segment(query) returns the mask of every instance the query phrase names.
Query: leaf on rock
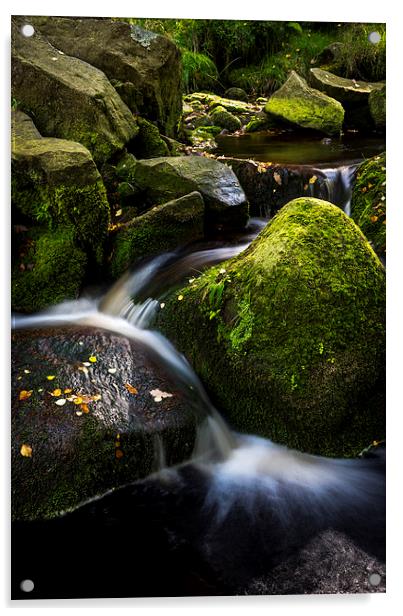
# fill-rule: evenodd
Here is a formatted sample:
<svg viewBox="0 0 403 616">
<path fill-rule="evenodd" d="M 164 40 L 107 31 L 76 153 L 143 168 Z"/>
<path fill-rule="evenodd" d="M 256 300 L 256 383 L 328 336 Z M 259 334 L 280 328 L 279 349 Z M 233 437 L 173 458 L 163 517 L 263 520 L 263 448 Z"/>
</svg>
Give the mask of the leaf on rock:
<svg viewBox="0 0 403 616">
<path fill-rule="evenodd" d="M 108 372 L 111 374 L 115 374 L 117 370 L 116 368 L 108 368 Z"/>
<path fill-rule="evenodd" d="M 282 184 L 282 180 L 281 176 L 278 172 L 274 172 L 273 175 L 273 177 L 275 181 L 278 185 L 280 185 Z"/>
<path fill-rule="evenodd" d="M 130 384 L 129 383 L 125 383 L 124 385 L 127 390 L 132 394 L 134 395 L 138 393 L 138 390 Z"/>
<path fill-rule="evenodd" d="M 150 391 L 150 395 L 153 397 L 155 402 L 159 402 L 163 400 L 165 398 L 171 397 L 174 395 L 173 394 L 159 390 L 160 389 L 155 389 Z"/>
<path fill-rule="evenodd" d="M 51 381 L 55 379 L 55 375 L 49 375 L 45 378 L 47 378 L 47 380 Z"/>
<path fill-rule="evenodd" d="M 51 392 L 49 392 L 51 396 L 56 397 L 57 397 L 61 396 L 62 392 L 61 389 L 58 388 L 56 389 Z"/>
<path fill-rule="evenodd" d="M 25 400 L 31 397 L 32 393 L 33 390 L 21 390 L 19 394 L 19 400 Z"/>
<path fill-rule="evenodd" d="M 80 403 L 80 407 L 84 414 L 85 412 L 85 414 L 89 413 L 90 410 L 87 404 L 86 403 L 82 403 L 81 405 Z"/>
<path fill-rule="evenodd" d="M 59 399 L 55 401 L 55 404 L 59 406 L 64 406 L 66 404 L 67 400 L 64 398 L 59 398 Z"/>
<path fill-rule="evenodd" d="M 89 357 L 88 361 L 92 363 L 98 362 L 97 361 L 97 360 L 96 356 L 93 355 Z"/>
<path fill-rule="evenodd" d="M 314 184 L 317 180 L 318 179 L 316 175 L 313 175 L 309 180 L 309 184 Z"/>
<path fill-rule="evenodd" d="M 24 457 L 32 457 L 32 448 L 30 445 L 26 444 L 22 444 L 21 448 L 20 449 L 20 454 Z"/>
</svg>

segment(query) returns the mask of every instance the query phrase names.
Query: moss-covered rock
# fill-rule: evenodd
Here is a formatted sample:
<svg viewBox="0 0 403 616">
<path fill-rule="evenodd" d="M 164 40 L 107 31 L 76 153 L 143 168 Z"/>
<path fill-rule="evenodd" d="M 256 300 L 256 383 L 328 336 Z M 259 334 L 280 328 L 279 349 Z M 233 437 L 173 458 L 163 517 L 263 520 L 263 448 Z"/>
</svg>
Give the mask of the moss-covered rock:
<svg viewBox="0 0 403 616">
<path fill-rule="evenodd" d="M 194 150 L 199 149 L 203 151 L 209 151 L 217 149 L 217 144 L 214 138 L 214 134 L 211 132 L 205 130 L 205 128 L 212 128 L 210 127 L 204 127 L 202 126 L 188 133 L 188 140 L 193 147 Z M 219 132 L 221 132 L 221 128 L 219 128 Z"/>
<path fill-rule="evenodd" d="M 12 26 L 12 67 L 11 82 L 12 96 L 18 101 L 21 108 L 35 118 L 37 128 L 43 136 L 63 138 L 80 143 L 90 150 L 96 162 L 104 162 L 121 149 L 136 135 L 138 128 L 133 116 L 103 73 L 96 68 L 78 58 L 63 54 L 38 33 L 28 39 L 21 32 L 21 26 L 27 21 L 22 17 L 13 17 Z M 78 43 L 73 35 L 73 42 Z"/>
<path fill-rule="evenodd" d="M 361 164 L 356 171 L 355 180 L 353 187 L 351 203 L 351 216 L 356 223 L 361 229 L 373 246 L 378 255 L 384 259 L 386 256 L 386 155 L 384 153 L 368 160 Z"/>
<path fill-rule="evenodd" d="M 29 118 L 21 112 L 12 113 L 12 206 L 32 221 L 54 229 L 67 226 L 72 228 L 78 245 L 85 250 L 94 261 L 101 265 L 103 258 L 104 244 L 107 234 L 109 219 L 109 207 L 103 182 L 89 151 L 79 143 L 60 139 L 42 138 Z"/>
<path fill-rule="evenodd" d="M 275 120 L 263 111 L 262 111 L 251 119 L 247 124 L 244 129 L 246 133 L 259 132 L 257 131 L 266 130 L 272 128 L 276 126 Z"/>
<path fill-rule="evenodd" d="M 284 85 L 271 96 L 265 107 L 265 112 L 283 121 L 305 128 L 317 130 L 330 135 L 340 133 L 343 124 L 344 110 L 339 102 L 323 93 L 308 86 L 305 80 L 292 70 L 290 76 Z"/>
<path fill-rule="evenodd" d="M 111 273 L 113 278 L 117 278 L 139 259 L 177 248 L 178 246 L 203 238 L 204 228 L 204 204 L 202 196 L 196 191 L 182 197 L 155 207 L 144 214 L 134 219 L 129 223 L 120 227 L 116 235 L 111 264 Z"/>
<path fill-rule="evenodd" d="M 216 106 L 211 114 L 211 117 L 213 124 L 218 126 L 231 132 L 235 132 L 235 131 L 240 129 L 242 125 L 241 121 L 234 115 L 221 106 Z"/>
<path fill-rule="evenodd" d="M 385 428 L 383 388 L 385 340 L 385 273 L 382 265 L 356 224 L 338 208 L 319 199 L 301 198 L 290 202 L 275 216 L 247 250 L 238 256 L 207 271 L 195 281 L 174 294 L 160 313 L 160 326 L 186 355 L 206 384 L 215 402 L 234 427 L 242 431 L 260 434 L 303 451 L 332 456 L 355 456 L 369 441 L 383 439 Z"/>
<path fill-rule="evenodd" d="M 378 89 L 374 89 L 370 94 L 368 99 L 370 112 L 374 122 L 377 129 L 385 130 L 386 124 L 386 86 L 381 87 L 383 88 Z"/>
<path fill-rule="evenodd" d="M 74 241 L 74 233 L 72 229 L 59 229 L 55 231 L 48 231 L 38 228 L 33 228 L 28 231 L 13 236 L 13 243 L 14 263 L 12 269 L 11 294 L 12 311 L 32 313 L 68 299 L 76 299 L 80 292 L 86 270 L 87 258 L 84 252 L 78 248 Z"/>
<path fill-rule="evenodd" d="M 139 132 L 131 148 L 131 149 L 136 156 L 140 158 L 150 158 L 162 156 L 169 156 L 170 152 L 168 147 L 164 140 L 161 137 L 158 128 L 150 122 L 142 118 L 138 118 Z"/>
<path fill-rule="evenodd" d="M 181 393 L 166 373 L 151 366 L 143 351 L 125 338 L 92 328 L 76 328 L 13 332 L 12 343 L 12 513 L 14 519 L 31 519 L 51 517 L 78 505 L 85 500 L 147 475 L 158 468 L 159 452 L 164 451 L 167 464 L 179 463 L 189 457 L 193 447 L 198 420 Z M 173 395 L 156 404 L 149 392 L 157 388 Z M 98 361 L 85 371 L 78 369 L 93 354 Z M 31 449 L 31 455 L 21 455 L 21 449 L 24 444 Z M 20 400 L 20 391 L 32 392 L 30 397 Z M 127 383 L 138 389 L 136 395 L 127 390 Z M 82 398 L 81 406 L 72 399 L 73 395 Z M 63 407 L 56 404 L 60 399 L 67 399 Z M 46 379 L 50 374 L 56 377 L 51 381 Z"/>
<path fill-rule="evenodd" d="M 79 58 L 103 71 L 113 83 L 120 96 L 132 111 L 156 123 L 160 131 L 171 137 L 175 137 L 181 113 L 182 102 L 181 97 L 182 89 L 181 85 L 182 69 L 180 51 L 173 41 L 168 38 L 122 21 L 106 18 L 88 19 L 57 17 L 34 17 L 29 21 L 58 49 L 69 55 Z"/>
<path fill-rule="evenodd" d="M 224 94 L 224 97 L 228 99 L 236 100 L 246 102 L 248 101 L 248 96 L 246 92 L 242 88 L 232 87 L 226 90 Z"/>
<path fill-rule="evenodd" d="M 147 160 L 133 161 L 133 169 L 126 179 L 140 190 L 150 204 L 160 204 L 185 195 L 193 191 L 201 192 L 206 208 L 206 226 L 221 225 L 231 228 L 244 228 L 248 219 L 248 204 L 244 193 L 234 173 L 225 165 L 215 160 L 200 156 L 182 156 L 184 157 L 155 158 Z"/>
<path fill-rule="evenodd" d="M 383 83 L 373 83 L 344 78 L 327 71 L 320 68 L 311 68 L 309 74 L 309 78 L 312 86 L 325 93 L 344 104 L 350 105 L 353 104 L 358 106 L 367 103 L 370 93 L 383 87 Z"/>
</svg>

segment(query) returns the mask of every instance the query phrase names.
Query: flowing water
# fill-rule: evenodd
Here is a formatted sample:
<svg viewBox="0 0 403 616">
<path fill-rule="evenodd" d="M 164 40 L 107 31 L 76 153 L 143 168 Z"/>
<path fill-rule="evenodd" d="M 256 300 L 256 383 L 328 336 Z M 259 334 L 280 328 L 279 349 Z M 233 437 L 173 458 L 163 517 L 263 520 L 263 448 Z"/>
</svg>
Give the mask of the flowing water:
<svg viewBox="0 0 403 616">
<path fill-rule="evenodd" d="M 90 542 L 95 528 L 104 535 L 104 553 L 99 555 L 99 562 L 105 566 L 105 554 L 109 557 L 116 538 L 123 532 L 133 535 L 133 523 L 142 526 L 144 535 L 149 541 L 161 531 L 166 549 L 156 546 L 161 562 L 167 557 L 167 567 L 176 566 L 184 576 L 190 562 L 197 572 L 198 583 L 181 580 L 178 594 L 216 594 L 234 592 L 252 578 L 277 565 L 324 529 L 337 529 L 353 537 L 355 542 L 382 558 L 384 542 L 384 459 L 381 451 L 371 457 L 352 460 L 327 459 L 298 452 L 259 437 L 234 433 L 211 403 L 201 382 L 187 361 L 163 335 L 149 328 L 167 292 L 206 267 L 237 255 L 246 248 L 268 221 L 254 218 L 245 234 L 231 244 L 196 246 L 191 249 L 161 255 L 125 275 L 104 295 L 67 302 L 36 315 L 13 317 L 13 328 L 55 327 L 68 323 L 98 327 L 121 334 L 137 342 L 166 370 L 197 408 L 201 418 L 192 459 L 176 468 L 166 469 L 163 441 L 155 441 L 156 474 L 145 480 L 84 504 L 75 511 L 48 523 L 32 523 L 19 529 L 15 540 L 24 550 L 23 541 L 49 541 L 55 531 L 59 542 L 61 533 L 65 538 L 65 563 L 70 563 L 79 541 Z M 105 583 L 106 596 L 128 594 L 170 594 L 178 580 L 172 572 L 167 578 L 172 581 L 170 587 L 154 582 L 154 592 L 148 585 L 148 577 L 137 583 L 120 572 L 119 576 L 111 573 Z M 99 593 L 99 578 L 103 575 L 95 557 L 91 563 L 86 587 L 60 588 L 63 596 L 89 596 Z M 345 191 L 341 197 L 347 204 L 349 171 L 329 170 L 329 195 L 335 198 L 336 175 Z M 40 561 L 35 572 L 37 578 L 50 575 L 49 566 Z M 95 533 L 91 550 L 99 550 L 99 535 Z M 192 551 L 175 561 L 185 544 Z M 143 545 L 142 559 L 147 560 L 149 544 Z M 144 540 L 137 532 L 137 551 Z M 61 580 L 53 580 L 56 590 Z M 144 518 L 136 519 L 144 509 Z M 214 579 L 221 580 L 216 587 Z M 17 577 L 24 574 L 18 569 Z"/>
</svg>

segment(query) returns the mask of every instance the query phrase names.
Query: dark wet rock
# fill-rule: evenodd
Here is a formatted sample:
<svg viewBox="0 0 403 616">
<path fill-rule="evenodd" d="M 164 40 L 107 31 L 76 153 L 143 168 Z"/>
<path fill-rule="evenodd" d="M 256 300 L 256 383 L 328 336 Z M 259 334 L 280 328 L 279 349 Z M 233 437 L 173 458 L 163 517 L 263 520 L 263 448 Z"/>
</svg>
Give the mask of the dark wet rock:
<svg viewBox="0 0 403 616">
<path fill-rule="evenodd" d="M 340 133 L 343 124 L 344 112 L 342 105 L 336 100 L 314 88 L 309 87 L 306 81 L 292 70 L 290 75 L 285 84 L 270 97 L 265 107 L 265 111 L 279 120 L 305 128 L 317 130 L 330 135 Z"/>
<path fill-rule="evenodd" d="M 117 278 L 139 259 L 145 257 L 158 254 L 164 251 L 174 250 L 179 246 L 204 238 L 204 203 L 200 192 L 192 192 L 187 195 L 155 207 L 128 223 L 120 227 L 117 232 L 111 262 L 111 270 L 113 278 Z"/>
<path fill-rule="evenodd" d="M 33 23 L 55 47 L 72 56 L 79 58 L 103 71 L 112 82 L 120 96 L 131 110 L 156 123 L 160 131 L 173 138 L 176 134 L 176 127 L 180 117 L 182 104 L 181 97 L 181 63 L 179 49 L 170 39 L 125 22 L 107 18 L 87 19 L 56 17 L 34 17 Z"/>
<path fill-rule="evenodd" d="M 322 171 L 307 166 L 287 165 L 273 165 L 244 159 L 226 158 L 220 158 L 220 160 L 231 167 L 244 190 L 250 206 L 250 215 L 255 216 L 262 216 L 271 218 L 280 208 L 293 199 L 303 196 L 310 196 L 323 198 L 328 197 L 326 179 Z"/>
<path fill-rule="evenodd" d="M 386 593 L 386 571 L 385 564 L 356 546 L 348 537 L 338 532 L 329 530 L 320 534 L 294 555 L 270 571 L 267 575 L 255 580 L 245 589 L 244 594 L 251 595 L 327 594 L 368 593 Z M 378 581 L 377 576 L 379 576 L 379 584 L 371 584 L 371 580 Z"/>
<path fill-rule="evenodd" d="M 67 139 L 80 143 L 90 150 L 96 162 L 103 162 L 125 146 L 137 133 L 138 127 L 128 107 L 124 104 L 102 71 L 77 58 L 67 55 L 53 46 L 39 33 L 30 38 L 24 37 L 19 28 L 28 21 L 22 17 L 13 17 L 12 28 L 12 53 L 11 90 L 20 107 L 34 117 L 36 126 L 43 136 Z M 71 40 L 75 45 L 78 41 L 70 33 Z"/>
<path fill-rule="evenodd" d="M 343 43 L 335 41 L 329 44 L 318 54 L 314 60 L 316 65 L 330 65 L 337 61 L 340 57 L 343 47 Z"/>
<path fill-rule="evenodd" d="M 126 180 L 132 182 L 151 204 L 159 204 L 185 195 L 193 191 L 201 192 L 206 208 L 206 225 L 223 225 L 232 228 L 244 228 L 248 218 L 248 204 L 244 193 L 235 175 L 231 169 L 215 160 L 200 156 L 186 156 L 182 157 L 156 158 L 145 160 L 132 161 L 132 167 L 127 172 Z"/>
<path fill-rule="evenodd" d="M 99 264 L 102 260 L 110 213 L 104 185 L 89 151 L 79 143 L 62 139 L 50 138 L 42 138 L 40 134 L 29 117 L 21 112 L 12 112 L 12 201 L 15 219 L 22 215 L 36 224 L 41 224 L 53 229 L 70 229 L 70 235 L 75 238 L 77 245 Z"/>
<path fill-rule="evenodd" d="M 199 278 L 173 295 L 159 315 L 160 327 L 189 359 L 196 371 L 206 384 L 215 403 L 235 429 L 264 436 L 302 451 L 330 456 L 356 456 L 368 442 L 384 439 L 385 421 L 384 380 L 385 342 L 385 271 L 374 251 L 355 223 L 336 206 L 315 198 L 299 198 L 287 204 L 269 223 L 247 250 L 236 257 L 206 271 Z M 177 302 L 177 293 L 183 295 L 183 301 Z"/>
<path fill-rule="evenodd" d="M 248 101 L 248 96 L 246 92 L 242 88 L 232 87 L 228 89 L 227 89 L 224 94 L 224 98 L 236 100 L 246 102 Z"/>
<path fill-rule="evenodd" d="M 75 327 L 58 329 L 15 332 L 12 337 L 12 514 L 14 519 L 33 519 L 53 516 L 101 493 L 149 474 L 159 466 L 163 449 L 169 465 L 188 458 L 193 448 L 197 420 L 181 393 L 162 370 L 152 365 L 139 346 L 118 335 L 88 327 Z M 86 403 L 88 409 L 70 401 L 59 407 L 55 401 L 72 396 L 100 396 L 100 398 Z M 174 394 L 157 403 L 149 393 L 157 389 Z M 23 444 L 31 449 L 31 456 L 25 456 L 20 453 Z M 27 399 L 19 400 L 22 391 L 32 392 Z M 135 387 L 138 393 L 129 393 L 127 385 Z M 56 397 L 50 394 L 58 388 L 62 393 Z M 96 357 L 96 363 L 87 362 L 90 356 Z M 84 361 L 90 364 L 88 368 L 82 365 Z M 65 389 L 72 389 L 70 393 L 63 393 Z M 117 370 L 112 375 L 108 369 Z"/>
<path fill-rule="evenodd" d="M 162 156 L 168 156 L 171 154 L 167 144 L 161 137 L 158 128 L 150 122 L 142 118 L 138 118 L 139 133 L 133 143 L 131 150 L 136 157 L 143 158 L 150 158 Z"/>
</svg>

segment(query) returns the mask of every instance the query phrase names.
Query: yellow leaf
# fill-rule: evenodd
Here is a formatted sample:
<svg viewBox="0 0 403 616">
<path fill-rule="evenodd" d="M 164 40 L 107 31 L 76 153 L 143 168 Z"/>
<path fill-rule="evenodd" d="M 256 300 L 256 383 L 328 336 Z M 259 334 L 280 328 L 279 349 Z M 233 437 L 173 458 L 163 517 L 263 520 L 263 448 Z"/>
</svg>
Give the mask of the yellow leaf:
<svg viewBox="0 0 403 616">
<path fill-rule="evenodd" d="M 118 217 L 122 215 L 122 209 L 120 209 L 115 212 L 115 216 Z"/>
<path fill-rule="evenodd" d="M 378 220 L 378 216 L 376 215 L 374 215 L 370 217 L 371 222 L 374 223 Z"/>
<path fill-rule="evenodd" d="M 32 448 L 31 446 L 23 443 L 20 449 L 20 454 L 24 457 L 32 457 Z"/>
<path fill-rule="evenodd" d="M 95 355 L 94 357 L 93 355 L 89 357 L 89 362 L 94 363 L 98 360 L 97 359 Z"/>
<path fill-rule="evenodd" d="M 101 395 L 100 394 L 96 394 L 92 396 L 92 400 L 96 402 L 97 401 L 101 399 Z"/>
<path fill-rule="evenodd" d="M 70 388 L 65 388 L 64 391 L 65 394 L 71 393 L 73 390 Z"/>
<path fill-rule="evenodd" d="M 134 395 L 138 393 L 138 390 L 130 384 L 129 383 L 125 383 L 124 385 L 127 390 L 132 394 Z"/>
<path fill-rule="evenodd" d="M 55 375 L 49 375 L 45 378 L 47 378 L 47 380 L 51 381 L 55 379 Z"/>
<path fill-rule="evenodd" d="M 314 184 L 316 182 L 317 178 L 316 174 L 315 176 L 314 174 L 309 180 L 309 184 Z"/>
<path fill-rule="evenodd" d="M 83 399 L 82 398 L 77 396 L 77 397 L 74 398 L 73 403 L 77 405 L 79 405 L 83 403 Z"/>
<path fill-rule="evenodd" d="M 182 301 L 184 298 L 184 296 L 182 295 L 180 295 L 177 297 L 178 301 Z"/>
<path fill-rule="evenodd" d="M 29 398 L 32 394 L 32 392 L 33 390 L 26 391 L 28 390 L 21 390 L 19 394 L 19 400 L 24 400 Z"/>
<path fill-rule="evenodd" d="M 53 392 L 50 392 L 51 395 L 55 397 L 56 397 L 60 396 L 62 392 L 61 389 L 57 389 L 53 390 Z"/>
</svg>

